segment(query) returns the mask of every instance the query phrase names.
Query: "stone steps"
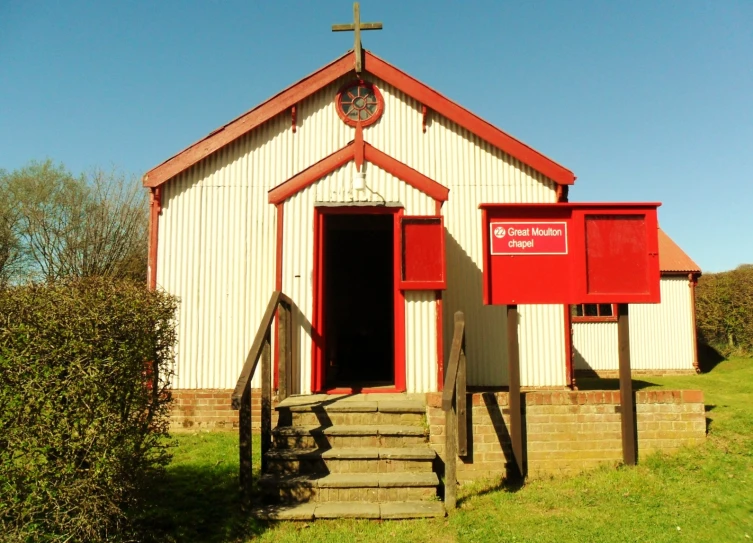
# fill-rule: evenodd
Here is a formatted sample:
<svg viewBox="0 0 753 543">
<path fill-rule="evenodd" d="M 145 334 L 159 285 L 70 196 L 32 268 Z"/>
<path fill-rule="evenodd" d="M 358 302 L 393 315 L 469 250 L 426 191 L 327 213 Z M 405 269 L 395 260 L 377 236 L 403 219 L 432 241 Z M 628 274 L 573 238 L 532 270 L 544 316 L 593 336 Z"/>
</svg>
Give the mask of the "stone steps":
<svg viewBox="0 0 753 543">
<path fill-rule="evenodd" d="M 255 510 L 258 517 L 274 519 L 307 520 L 319 518 L 418 518 L 444 515 L 444 507 L 437 497 L 438 477 L 433 470 L 437 455 L 429 446 L 423 397 L 398 394 L 365 394 L 348 396 L 332 396 L 322 395 L 290 397 L 276 407 L 277 427 L 273 429 L 273 448 L 265 454 L 265 471 L 258 483 L 267 501 L 277 503 Z"/>
<path fill-rule="evenodd" d="M 317 503 L 313 502 L 298 504 L 275 505 L 258 508 L 252 513 L 258 518 L 269 520 L 296 520 L 303 521 L 321 519 L 353 518 L 390 520 L 441 517 L 445 515 L 444 503 L 437 501 L 418 501 L 416 502 L 360 503 L 352 502 L 339 502 Z"/>
<path fill-rule="evenodd" d="M 270 451 L 266 456 L 268 473 L 280 475 L 328 473 L 349 473 L 370 472 L 383 473 L 406 472 L 430 472 L 433 468 L 433 462 L 436 456 L 433 450 L 426 448 L 389 448 L 371 447 L 366 448 L 304 449 L 278 449 Z"/>
</svg>

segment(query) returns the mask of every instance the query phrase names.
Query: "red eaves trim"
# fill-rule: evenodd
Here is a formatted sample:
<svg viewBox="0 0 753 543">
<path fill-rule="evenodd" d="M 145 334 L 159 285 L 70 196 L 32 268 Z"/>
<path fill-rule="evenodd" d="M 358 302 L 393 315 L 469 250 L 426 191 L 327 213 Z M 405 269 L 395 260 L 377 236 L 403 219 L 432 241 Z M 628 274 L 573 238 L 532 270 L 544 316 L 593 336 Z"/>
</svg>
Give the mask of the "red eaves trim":
<svg viewBox="0 0 753 543">
<path fill-rule="evenodd" d="M 379 167 L 394 176 L 438 201 L 447 201 L 449 189 L 366 143 L 361 146 L 356 142 L 351 142 L 346 146 L 318 162 L 269 191 L 268 196 L 268 201 L 276 205 L 283 202 L 297 193 L 348 162 L 355 160 L 359 149 L 363 148 L 363 159 Z"/>
<path fill-rule="evenodd" d="M 328 65 L 291 86 L 192 145 L 145 174 L 142 182 L 145 187 L 156 187 L 198 162 L 209 155 L 279 114 L 296 105 L 304 99 L 352 70 L 352 56 L 349 52 Z"/>
<path fill-rule="evenodd" d="M 268 194 L 269 202 L 276 205 L 283 202 L 298 192 L 345 164 L 354 159 L 354 148 L 353 141 L 346 146 L 318 162 L 274 188 L 270 190 Z"/>
<path fill-rule="evenodd" d="M 374 164 L 391 174 L 438 201 L 448 201 L 449 189 L 403 163 L 380 151 L 366 142 L 364 150 L 364 154 L 365 160 Z"/>
<path fill-rule="evenodd" d="M 420 82 L 369 52 L 365 51 L 366 71 L 382 79 L 434 111 L 456 123 L 491 144 L 497 147 L 558 183 L 566 185 L 574 184 L 575 176 L 572 172 L 520 141 L 516 139 Z"/>
<path fill-rule="evenodd" d="M 149 237 L 148 244 L 148 267 L 147 286 L 149 290 L 156 290 L 157 265 L 157 259 L 159 221 L 159 216 L 161 212 L 161 201 L 162 191 L 159 187 L 150 189 Z"/>
<path fill-rule="evenodd" d="M 145 187 L 156 187 L 197 163 L 204 158 L 277 115 L 295 106 L 304 99 L 353 70 L 350 51 L 328 65 L 298 82 L 190 146 L 145 174 L 142 181 Z M 572 185 L 576 178 L 572 172 L 532 148 L 509 135 L 447 98 L 369 52 L 365 50 L 366 70 L 420 102 L 423 106 L 447 118 L 551 179 L 559 184 Z"/>
</svg>

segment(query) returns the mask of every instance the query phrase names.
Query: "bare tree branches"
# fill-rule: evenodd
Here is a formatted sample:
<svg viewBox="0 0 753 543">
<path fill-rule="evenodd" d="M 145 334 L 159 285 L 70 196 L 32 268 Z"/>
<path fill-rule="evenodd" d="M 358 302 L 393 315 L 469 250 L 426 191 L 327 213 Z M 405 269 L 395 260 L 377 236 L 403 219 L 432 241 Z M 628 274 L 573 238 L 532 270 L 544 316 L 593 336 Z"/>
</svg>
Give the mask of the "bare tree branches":
<svg viewBox="0 0 753 543">
<path fill-rule="evenodd" d="M 145 194 L 137 182 L 116 171 L 95 170 L 87 175 L 74 177 L 61 165 L 56 165 L 49 161 L 33 162 L 21 169 L 7 174 L 0 174 L 0 199 L 9 202 L 6 206 L 13 211 L 4 215 L 0 207 L 0 220 L 6 216 L 14 236 L 4 235 L 0 222 L 0 266 L 2 266 L 4 237 L 17 254 L 14 267 L 8 269 L 8 280 L 55 280 L 65 277 L 86 277 L 101 276 L 146 280 L 146 270 L 148 209 Z M 0 267 L 0 277 L 4 268 Z"/>
</svg>

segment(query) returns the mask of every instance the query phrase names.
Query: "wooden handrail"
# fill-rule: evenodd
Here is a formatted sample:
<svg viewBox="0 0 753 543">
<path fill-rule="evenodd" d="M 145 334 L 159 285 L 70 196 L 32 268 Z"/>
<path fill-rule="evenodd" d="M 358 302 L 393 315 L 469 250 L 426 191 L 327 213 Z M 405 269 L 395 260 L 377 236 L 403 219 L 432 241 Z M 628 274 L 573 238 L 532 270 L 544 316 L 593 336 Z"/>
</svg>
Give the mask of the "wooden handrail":
<svg viewBox="0 0 753 543">
<path fill-rule="evenodd" d="M 293 304 L 290 298 L 279 291 L 273 291 L 232 395 L 232 408 L 239 411 L 239 420 L 240 488 L 244 507 L 249 506 L 251 501 L 252 473 L 252 425 L 251 402 L 251 382 L 261 358 L 262 371 L 261 398 L 261 431 L 262 471 L 265 471 L 265 454 L 271 446 L 272 395 L 271 362 L 271 327 L 276 314 L 279 330 L 276 345 L 279 354 L 278 375 L 278 397 L 280 401 L 286 398 L 289 392 L 289 380 L 292 363 L 292 312 Z"/>
<path fill-rule="evenodd" d="M 457 311 L 454 316 L 454 332 L 445 379 L 442 397 L 442 408 L 445 412 L 445 506 L 448 511 L 456 508 L 457 492 L 456 456 L 467 456 L 467 448 L 466 389 L 465 325 L 463 312 Z"/>
</svg>

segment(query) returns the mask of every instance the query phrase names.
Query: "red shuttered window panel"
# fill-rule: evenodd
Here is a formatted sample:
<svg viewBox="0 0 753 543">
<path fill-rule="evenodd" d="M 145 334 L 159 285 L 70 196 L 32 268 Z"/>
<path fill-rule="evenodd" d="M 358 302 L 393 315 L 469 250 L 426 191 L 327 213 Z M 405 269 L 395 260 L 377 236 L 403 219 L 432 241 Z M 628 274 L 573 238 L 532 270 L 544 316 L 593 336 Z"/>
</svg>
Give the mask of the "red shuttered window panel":
<svg viewBox="0 0 753 543">
<path fill-rule="evenodd" d="M 446 289 L 445 239 L 443 217 L 439 216 L 403 216 L 400 222 L 401 261 L 400 266 L 400 290 L 441 290 Z"/>
</svg>

